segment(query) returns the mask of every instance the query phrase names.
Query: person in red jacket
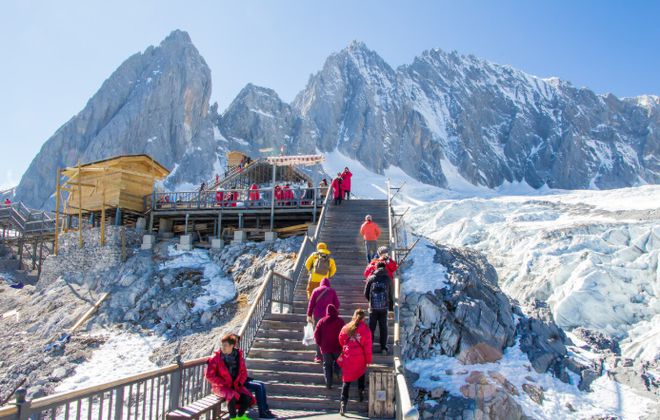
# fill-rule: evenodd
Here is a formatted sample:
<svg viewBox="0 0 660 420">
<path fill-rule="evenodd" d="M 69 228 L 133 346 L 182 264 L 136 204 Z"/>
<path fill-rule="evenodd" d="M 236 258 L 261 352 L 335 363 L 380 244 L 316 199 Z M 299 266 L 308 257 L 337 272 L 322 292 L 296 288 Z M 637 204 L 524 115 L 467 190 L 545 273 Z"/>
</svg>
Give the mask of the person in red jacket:
<svg viewBox="0 0 660 420">
<path fill-rule="evenodd" d="M 341 177 L 341 173 L 337 173 L 337 176 L 332 180 L 331 185 L 333 192 L 334 205 L 340 205 L 342 201 L 343 194 L 343 190 L 342 183 L 343 181 Z"/>
<path fill-rule="evenodd" d="M 256 403 L 256 400 L 249 390 L 244 386 L 247 379 L 247 371 L 242 350 L 236 348 L 239 338 L 234 334 L 228 334 L 221 339 L 221 350 L 216 352 L 207 362 L 208 366 L 205 375 L 206 379 L 210 382 L 213 392 L 227 402 L 228 411 L 231 419 L 241 418 L 246 420 L 245 413 L 248 408 Z"/>
<path fill-rule="evenodd" d="M 288 183 L 286 183 L 283 188 L 282 191 L 282 197 L 285 201 L 285 205 L 288 206 L 292 205 L 292 200 L 294 199 L 294 195 Z"/>
<path fill-rule="evenodd" d="M 342 180 L 342 185 L 344 192 L 344 199 L 349 201 L 350 197 L 351 183 L 352 174 L 349 169 L 350 168 L 346 167 L 341 175 L 343 182 Z"/>
<path fill-rule="evenodd" d="M 373 259 L 366 267 L 364 273 L 365 280 L 376 271 L 377 262 L 381 261 L 385 262 L 385 267 L 389 275 L 390 279 L 393 279 L 395 273 L 398 268 L 397 262 L 393 259 L 389 257 L 389 251 L 386 246 L 382 246 L 378 248 L 378 258 Z"/>
<path fill-rule="evenodd" d="M 253 183 L 250 188 L 249 196 L 248 197 L 250 201 L 259 201 L 260 199 L 260 194 L 258 185 L 255 183 Z"/>
<path fill-rule="evenodd" d="M 224 200 L 224 194 L 222 190 L 217 190 L 215 195 L 216 201 L 216 205 L 223 206 L 225 205 Z"/>
<path fill-rule="evenodd" d="M 316 323 L 325 316 L 328 305 L 333 305 L 338 309 L 340 306 L 336 291 L 331 287 L 329 278 L 326 277 L 321 280 L 320 286 L 313 290 L 308 303 L 307 314 L 307 323 Z M 314 361 L 320 364 L 322 352 L 317 345 L 316 355 Z"/>
<path fill-rule="evenodd" d="M 283 198 L 282 189 L 279 185 L 275 185 L 274 190 L 275 201 L 275 205 L 277 206 L 282 204 L 281 202 Z"/>
<path fill-rule="evenodd" d="M 360 402 L 364 401 L 365 387 L 365 378 L 367 366 L 372 363 L 372 336 L 369 328 L 364 321 L 366 315 L 364 309 L 357 309 L 354 313 L 352 320 L 343 327 L 339 335 L 339 342 L 342 347 L 342 353 L 338 359 L 338 363 L 342 370 L 342 377 L 343 383 L 342 388 L 340 408 L 340 415 L 345 415 L 346 407 L 349 395 L 350 383 L 357 380 L 358 384 L 359 398 Z"/>
<path fill-rule="evenodd" d="M 320 348 L 323 360 L 323 368 L 326 386 L 327 389 L 331 389 L 333 384 L 333 373 L 338 375 L 340 371 L 336 361 L 341 351 L 341 346 L 339 343 L 339 335 L 345 323 L 343 319 L 339 316 L 338 307 L 330 303 L 326 309 L 326 315 L 317 322 L 314 334 L 315 341 Z"/>
<path fill-rule="evenodd" d="M 365 242 L 365 246 L 366 258 L 368 264 L 372 259 L 376 257 L 377 251 L 377 241 L 381 234 L 381 230 L 379 226 L 372 219 L 372 215 L 365 215 L 365 222 L 361 225 L 360 230 L 360 235 L 362 235 Z"/>
</svg>

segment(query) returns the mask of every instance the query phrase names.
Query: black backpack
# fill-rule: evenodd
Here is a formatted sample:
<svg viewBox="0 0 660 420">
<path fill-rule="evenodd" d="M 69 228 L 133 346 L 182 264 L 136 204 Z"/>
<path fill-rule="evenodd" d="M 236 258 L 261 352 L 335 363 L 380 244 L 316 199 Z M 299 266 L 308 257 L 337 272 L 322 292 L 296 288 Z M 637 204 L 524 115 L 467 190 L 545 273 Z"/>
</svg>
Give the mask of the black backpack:
<svg viewBox="0 0 660 420">
<path fill-rule="evenodd" d="M 389 297 L 387 285 L 383 279 L 377 277 L 373 282 L 371 286 L 370 293 L 370 305 L 371 309 L 380 310 L 387 310 L 389 307 Z"/>
</svg>

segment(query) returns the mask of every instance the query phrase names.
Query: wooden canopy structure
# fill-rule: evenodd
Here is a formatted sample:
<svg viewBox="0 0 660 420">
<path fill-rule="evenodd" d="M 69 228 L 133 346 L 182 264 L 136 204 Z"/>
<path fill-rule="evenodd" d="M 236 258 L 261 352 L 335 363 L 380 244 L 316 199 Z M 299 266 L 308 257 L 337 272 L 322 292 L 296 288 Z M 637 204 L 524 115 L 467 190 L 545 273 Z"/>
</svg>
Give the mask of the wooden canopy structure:
<svg viewBox="0 0 660 420">
<path fill-rule="evenodd" d="M 227 161 L 227 167 L 230 169 L 239 166 L 239 164 L 244 163 L 244 161 L 248 159 L 249 156 L 241 152 L 237 151 L 230 151 L 226 153 Z"/>
<path fill-rule="evenodd" d="M 138 155 L 123 155 L 66 168 L 62 170 L 58 169 L 57 178 L 56 203 L 56 226 L 55 249 L 57 251 L 57 235 L 60 214 L 67 216 L 77 216 L 78 221 L 79 241 L 82 247 L 82 232 L 81 228 L 83 214 L 100 212 L 101 227 L 104 227 L 106 210 L 115 209 L 116 220 L 123 210 L 139 214 L 145 211 L 144 197 L 152 193 L 155 181 L 163 179 L 169 174 L 169 170 L 148 155 L 140 154 Z M 68 193 L 65 201 L 62 196 L 62 192 Z M 101 242 L 104 243 L 104 233 L 102 228 Z M 63 183 L 62 177 L 66 178 Z"/>
</svg>

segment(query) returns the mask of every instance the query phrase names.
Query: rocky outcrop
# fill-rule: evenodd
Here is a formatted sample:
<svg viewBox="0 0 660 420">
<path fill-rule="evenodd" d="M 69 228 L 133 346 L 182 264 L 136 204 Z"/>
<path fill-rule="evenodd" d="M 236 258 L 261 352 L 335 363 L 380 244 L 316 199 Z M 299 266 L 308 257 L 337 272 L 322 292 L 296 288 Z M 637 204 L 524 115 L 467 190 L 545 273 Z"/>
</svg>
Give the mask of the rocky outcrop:
<svg viewBox="0 0 660 420">
<path fill-rule="evenodd" d="M 479 365 L 500 361 L 507 349 L 517 343 L 530 360 L 529 371 L 549 372 L 565 382 L 569 381 L 568 369 L 576 366 L 569 363 L 565 344 L 569 341 L 563 331 L 556 326 L 547 307 L 537 302 L 523 309 L 515 301 L 511 301 L 499 288 L 497 274 L 484 256 L 474 250 L 436 245 L 433 262 L 445 266 L 448 283 L 437 282 L 441 288 L 423 293 L 409 291 L 403 296 L 401 308 L 402 354 L 405 360 L 428 359 L 441 355 L 454 357 L 460 362 L 461 370 L 448 369 L 435 372 L 424 380 L 440 381 L 441 377 L 448 377 L 447 382 L 465 381 L 460 387 L 460 396 L 446 392 L 442 388 L 428 389 L 416 389 L 416 402 L 424 418 L 441 418 L 464 419 L 478 418 L 497 419 L 521 419 L 526 417 L 516 398 L 524 392 L 537 404 L 543 405 L 543 390 L 533 383 L 533 378 L 527 379 L 520 389 L 501 373 L 493 370 L 478 370 Z M 416 383 L 415 372 L 409 372 L 413 376 L 409 383 Z M 405 291 L 406 271 L 404 267 L 403 282 Z"/>
<path fill-rule="evenodd" d="M 89 100 L 83 110 L 69 120 L 46 141 L 22 178 L 16 190 L 16 198 L 23 201 L 30 207 L 53 209 L 52 196 L 57 168 L 103 159 L 117 155 L 147 153 L 171 170 L 178 169 L 170 176 L 169 183 L 174 184 L 183 181 L 198 182 L 209 177 L 216 159 L 216 143 L 213 132 L 213 120 L 209 115 L 209 101 L 211 93 L 211 72 L 186 32 L 174 31 L 157 46 L 150 46 L 144 52 L 135 54 L 120 65 Z"/>
<path fill-rule="evenodd" d="M 549 371 L 566 383 L 570 382 L 567 371 L 567 352 L 566 345 L 569 341 L 562 329 L 556 325 L 549 307 L 543 302 L 535 301 L 525 307 L 523 311 L 517 311 L 520 317 L 517 327 L 517 334 L 520 339 L 520 349 L 526 353 L 534 369 L 540 373 Z"/>
<path fill-rule="evenodd" d="M 439 246 L 436 250 L 435 262 L 446 266 L 450 287 L 422 294 L 415 292 L 406 294 L 403 298 L 401 313 L 403 337 L 403 358 L 426 358 L 435 353 L 457 356 L 468 362 L 485 362 L 499 359 L 504 349 L 514 344 L 515 328 L 512 303 L 499 289 L 495 270 L 480 253 L 464 248 L 460 249 Z"/>
</svg>

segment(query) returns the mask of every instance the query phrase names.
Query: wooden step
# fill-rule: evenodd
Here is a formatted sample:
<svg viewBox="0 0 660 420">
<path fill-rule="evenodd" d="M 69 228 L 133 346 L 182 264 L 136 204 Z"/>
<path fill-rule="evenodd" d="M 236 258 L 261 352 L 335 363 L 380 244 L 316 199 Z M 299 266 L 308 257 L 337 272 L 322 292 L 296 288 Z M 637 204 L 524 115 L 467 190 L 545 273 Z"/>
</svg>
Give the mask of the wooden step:
<svg viewBox="0 0 660 420">
<path fill-rule="evenodd" d="M 321 385 L 326 384 L 322 370 L 313 373 L 311 372 L 283 372 L 266 370 L 252 369 L 249 373 L 250 377 L 254 377 L 255 379 L 266 382 L 269 390 L 272 383 L 297 383 Z"/>
<path fill-rule="evenodd" d="M 301 410 L 312 411 L 334 411 L 338 412 L 339 408 L 339 398 L 335 399 L 320 398 L 268 395 L 269 408 L 274 409 Z M 368 412 L 368 402 L 359 403 L 356 400 L 357 391 L 351 390 L 351 396 L 347 408 L 347 412 L 355 412 L 365 414 Z"/>
<path fill-rule="evenodd" d="M 320 363 L 316 363 L 312 361 L 289 361 L 274 359 L 268 359 L 248 358 L 246 363 L 249 371 L 252 369 L 267 370 L 272 370 L 284 372 L 290 371 L 295 372 L 299 372 L 312 373 L 322 371 L 322 367 Z M 373 364 L 372 368 L 389 368 L 391 364 Z"/>
<path fill-rule="evenodd" d="M 300 350 L 304 351 L 310 348 L 302 344 L 302 333 L 300 333 L 299 337 L 294 339 L 280 338 L 257 338 L 254 343 L 254 348 L 267 349 L 281 349 Z M 374 354 L 379 354 L 380 350 L 381 350 L 379 344 L 377 344 L 378 340 L 373 344 L 372 350 Z M 393 334 L 388 334 L 388 340 L 387 344 L 390 349 L 393 344 Z"/>
<path fill-rule="evenodd" d="M 255 359 L 272 359 L 290 361 L 294 361 L 313 362 L 315 354 L 315 348 L 311 346 L 304 350 L 292 350 L 270 349 L 266 349 L 254 348 L 250 350 L 250 358 Z M 391 360 L 390 355 L 372 354 L 373 363 L 381 365 L 389 365 Z M 322 369 L 322 364 L 318 363 L 319 369 Z"/>
<path fill-rule="evenodd" d="M 341 379 L 333 378 L 333 387 L 330 389 L 326 388 L 325 384 L 285 384 L 281 383 L 269 385 L 267 390 L 270 398 L 270 394 L 277 395 L 292 395 L 310 398 L 322 398 L 338 402 L 340 400 L 341 390 Z M 352 398 L 349 397 L 349 402 L 357 402 L 358 395 L 357 388 L 357 384 L 352 384 L 351 388 L 356 388 L 354 392 L 350 393 Z M 365 398 L 368 398 L 368 392 L 365 392 Z M 368 384 L 364 390 L 368 391 Z"/>
</svg>

